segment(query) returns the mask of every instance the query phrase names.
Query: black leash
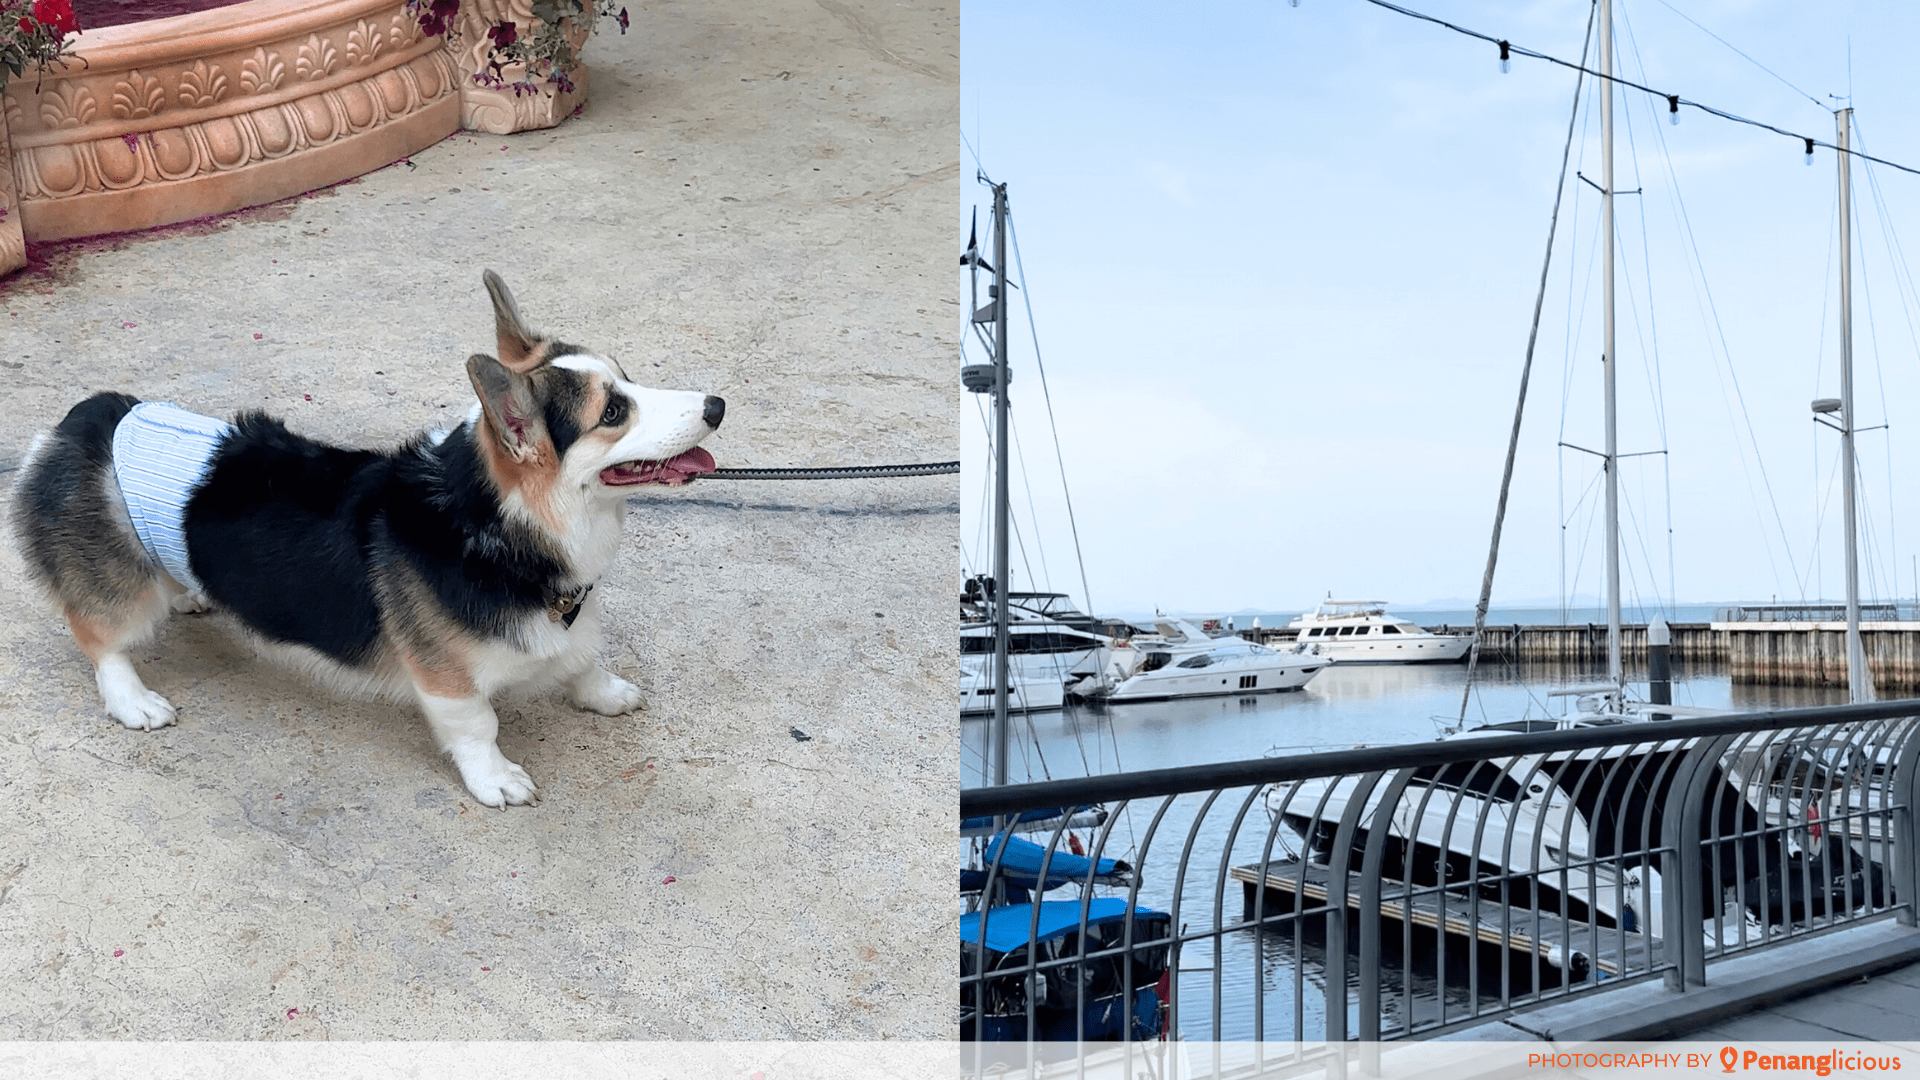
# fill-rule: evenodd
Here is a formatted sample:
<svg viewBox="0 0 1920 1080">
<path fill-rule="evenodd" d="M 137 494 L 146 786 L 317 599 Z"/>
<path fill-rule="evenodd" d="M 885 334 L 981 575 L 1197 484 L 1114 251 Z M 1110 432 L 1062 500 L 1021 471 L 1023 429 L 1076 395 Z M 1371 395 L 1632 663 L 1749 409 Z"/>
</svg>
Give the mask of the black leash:
<svg viewBox="0 0 1920 1080">
<path fill-rule="evenodd" d="M 938 463 L 895 465 L 817 468 L 720 468 L 703 475 L 707 479 L 777 479 L 781 480 L 904 477 L 952 474 L 960 472 L 960 462 L 955 461 Z"/>
</svg>

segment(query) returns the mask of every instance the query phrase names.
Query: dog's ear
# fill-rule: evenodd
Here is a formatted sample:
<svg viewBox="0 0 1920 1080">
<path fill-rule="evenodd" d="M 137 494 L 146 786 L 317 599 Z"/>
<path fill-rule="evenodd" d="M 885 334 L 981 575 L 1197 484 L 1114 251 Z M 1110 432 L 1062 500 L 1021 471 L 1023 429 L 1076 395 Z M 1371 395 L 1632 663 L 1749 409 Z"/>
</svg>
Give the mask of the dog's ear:
<svg viewBox="0 0 1920 1080">
<path fill-rule="evenodd" d="M 516 460 L 525 461 L 537 454 L 544 426 L 531 381 L 526 375 L 511 370 L 491 356 L 475 353 L 467 363 L 467 371 L 490 428 L 504 450 Z"/>
<path fill-rule="evenodd" d="M 497 345 L 500 363 L 510 371 L 523 374 L 537 365 L 543 351 L 544 340 L 525 325 L 514 300 L 504 281 L 490 269 L 483 272 L 483 281 L 490 295 L 496 319 Z"/>
</svg>

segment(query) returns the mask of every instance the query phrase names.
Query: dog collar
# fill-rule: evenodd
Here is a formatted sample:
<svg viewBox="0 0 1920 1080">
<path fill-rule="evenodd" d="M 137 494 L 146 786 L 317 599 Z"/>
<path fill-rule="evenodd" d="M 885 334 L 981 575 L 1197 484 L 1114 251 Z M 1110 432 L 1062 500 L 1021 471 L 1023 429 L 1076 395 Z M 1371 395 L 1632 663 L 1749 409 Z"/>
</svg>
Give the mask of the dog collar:
<svg viewBox="0 0 1920 1080">
<path fill-rule="evenodd" d="M 593 584 L 587 584 L 571 592 L 563 593 L 548 589 L 546 610 L 550 620 L 562 623 L 567 629 L 571 627 L 578 616 L 588 594 L 593 588 Z"/>
</svg>

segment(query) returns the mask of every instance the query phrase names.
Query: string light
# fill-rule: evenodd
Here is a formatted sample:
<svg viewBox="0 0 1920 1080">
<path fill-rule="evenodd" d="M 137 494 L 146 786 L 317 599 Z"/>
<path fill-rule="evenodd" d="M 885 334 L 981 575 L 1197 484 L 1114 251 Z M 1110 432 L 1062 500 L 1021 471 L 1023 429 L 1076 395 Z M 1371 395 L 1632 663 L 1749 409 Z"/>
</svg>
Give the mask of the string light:
<svg viewBox="0 0 1920 1080">
<path fill-rule="evenodd" d="M 1575 63 L 1484 34 L 1386 0 L 1365 0 L 1370 4 L 1500 46 L 1502 73 L 1509 71 L 1512 52 L 1544 61 L 1628 88 L 1668 99 L 1670 123 L 1677 124 L 1679 104 L 1684 104 L 1723 119 L 1768 131 L 1785 137 L 1801 139 L 1807 146 L 1807 164 L 1812 163 L 1812 148 L 1817 145 L 1914 175 L 1920 175 L 1920 169 L 1867 154 L 1852 148 L 1843 149 L 1833 144 L 1791 132 L 1772 124 L 1743 117 L 1697 101 L 1683 101 L 1678 94 L 1666 94 L 1630 80 L 1592 70 L 1579 63 Z"/>
</svg>

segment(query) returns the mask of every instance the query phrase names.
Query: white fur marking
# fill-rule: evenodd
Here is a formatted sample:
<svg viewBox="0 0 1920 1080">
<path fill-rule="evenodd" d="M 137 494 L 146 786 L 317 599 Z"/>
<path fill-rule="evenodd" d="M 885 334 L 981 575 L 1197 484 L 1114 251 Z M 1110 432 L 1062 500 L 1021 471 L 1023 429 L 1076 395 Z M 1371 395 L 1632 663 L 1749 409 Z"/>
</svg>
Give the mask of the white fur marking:
<svg viewBox="0 0 1920 1080">
<path fill-rule="evenodd" d="M 210 598 L 202 591 L 181 589 L 168 577 L 169 606 L 174 613 L 191 614 L 203 613 L 211 609 Z"/>
<path fill-rule="evenodd" d="M 604 715 L 613 716 L 630 712 L 642 704 L 642 693 L 637 686 L 608 672 L 603 668 L 595 667 L 569 680 L 568 687 L 572 701 L 578 707 Z"/>
<path fill-rule="evenodd" d="M 109 714 L 125 726 L 135 730 L 153 730 L 172 724 L 176 716 L 175 709 L 167 699 L 145 687 L 125 652 L 110 652 L 102 655 L 96 669 L 96 683 Z"/>
<path fill-rule="evenodd" d="M 445 698 L 419 691 L 417 697 L 438 744 L 451 757 L 470 793 L 482 804 L 503 809 L 508 804 L 527 804 L 537 801 L 538 789 L 524 769 L 504 757 L 497 747 L 498 718 L 486 696 L 478 694 L 463 698 Z"/>
</svg>

